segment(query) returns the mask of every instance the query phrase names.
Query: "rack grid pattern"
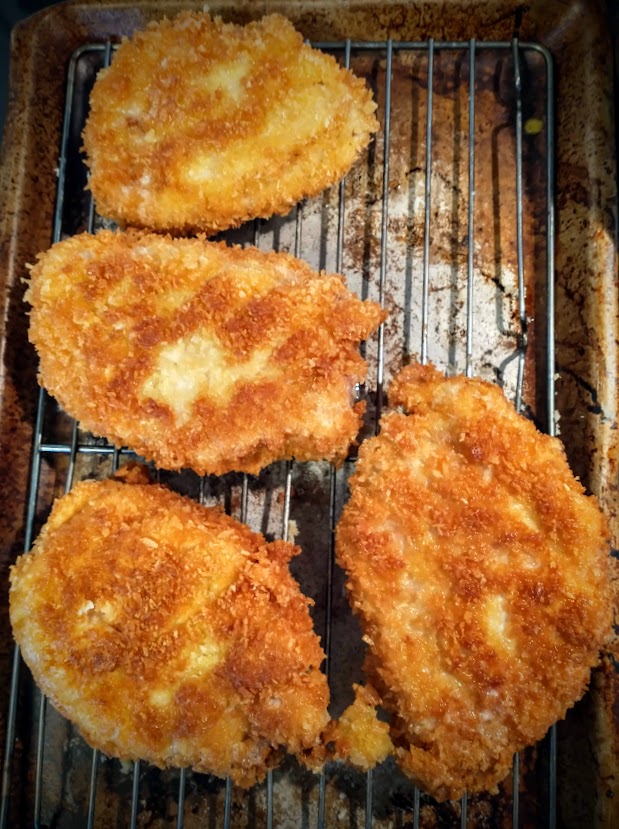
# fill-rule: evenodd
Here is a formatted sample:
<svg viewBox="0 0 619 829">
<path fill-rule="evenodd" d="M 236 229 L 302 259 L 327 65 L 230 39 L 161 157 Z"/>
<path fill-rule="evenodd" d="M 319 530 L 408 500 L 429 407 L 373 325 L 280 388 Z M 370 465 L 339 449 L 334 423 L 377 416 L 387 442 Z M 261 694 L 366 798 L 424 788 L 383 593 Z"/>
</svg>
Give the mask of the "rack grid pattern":
<svg viewBox="0 0 619 829">
<path fill-rule="evenodd" d="M 452 63 L 440 67 L 440 80 L 436 64 L 445 55 L 455 58 L 466 87 L 466 113 L 462 117 L 466 156 L 460 167 L 460 179 L 456 190 L 467 226 L 457 272 L 464 310 L 458 335 L 459 363 L 444 366 L 448 371 L 461 370 L 469 377 L 480 370 L 476 333 L 482 276 L 476 262 L 480 255 L 475 232 L 480 176 L 476 152 L 478 129 L 476 87 L 481 57 L 490 55 L 507 70 L 510 80 L 508 125 L 513 148 L 514 226 L 510 229 L 515 249 L 512 323 L 496 335 L 511 353 L 502 365 L 515 367 L 512 381 L 494 366 L 494 377 L 504 383 L 519 411 L 525 408 L 527 364 L 532 360 L 547 412 L 535 413 L 550 434 L 554 434 L 554 202 L 553 68 L 550 54 L 538 44 L 511 42 L 395 42 L 328 42 L 312 44 L 337 56 L 344 66 L 366 66 L 378 100 L 381 131 L 374 148 L 375 197 L 372 204 L 360 185 L 354 193 L 346 179 L 332 189 L 319 235 L 323 248 L 321 267 L 327 263 L 348 277 L 350 234 L 346 234 L 349 213 L 367 198 L 366 211 L 376 210 L 374 266 L 363 262 L 349 280 L 365 296 L 372 296 L 388 308 L 392 299 L 393 202 L 401 197 L 392 180 L 394 135 L 401 133 L 402 112 L 394 103 L 395 63 L 405 67 L 423 100 L 419 130 L 424 149 L 417 180 L 423 182 L 421 202 L 409 199 L 417 214 L 420 261 L 414 275 L 416 288 L 405 291 L 403 314 L 407 347 L 397 354 L 427 362 L 433 358 L 437 327 L 432 325 L 436 275 L 432 258 L 438 199 L 434 188 L 437 157 L 436 88 Z M 59 826 L 100 826 L 97 809 L 104 758 L 92 749 L 83 803 L 75 806 L 73 818 L 62 821 L 66 802 L 51 803 L 45 773 L 49 708 L 40 694 L 27 712 L 20 711 L 24 695 L 19 689 L 31 681 L 15 650 L 3 774 L 0 828 L 10 826 L 16 769 L 15 746 L 25 719 L 31 738 L 30 748 L 32 789 L 25 825 L 48 826 L 51 814 Z M 91 232 L 105 224 L 82 189 L 86 176 L 78 140 L 87 110 L 87 95 L 98 69 L 110 63 L 114 47 L 110 43 L 85 45 L 74 54 L 68 73 L 64 123 L 58 169 L 58 191 L 52 242 L 85 228 Z M 48 466 L 58 467 L 64 492 L 78 479 L 82 463 L 105 463 L 110 472 L 133 453 L 81 432 L 77 423 L 70 423 L 44 391 L 40 392 L 36 421 L 25 544 L 29 550 L 40 522 L 42 477 Z M 530 61 L 541 67 L 544 135 L 542 231 L 545 246 L 543 283 L 545 316 L 542 358 L 532 356 L 528 341 L 529 325 L 525 242 L 528 211 L 525 100 L 523 73 Z M 324 480 L 328 545 L 324 555 L 323 616 L 317 623 L 327 657 L 325 669 L 330 680 L 335 670 L 332 654 L 336 571 L 333 538 L 349 469 L 355 463 L 352 456 L 342 471 L 330 468 Z M 315 211 L 301 204 L 274 230 L 258 220 L 245 232 L 244 243 L 277 246 L 277 239 L 299 257 L 315 246 Z M 385 400 L 392 331 L 385 323 L 365 349 L 371 366 L 368 384 L 358 392 L 366 397 L 371 418 L 367 433 L 376 431 Z M 556 735 L 553 727 L 546 742 L 544 824 L 556 826 Z M 136 762 L 127 774 L 124 811 L 118 825 L 140 826 L 142 764 Z M 333 770 L 328 766 L 319 778 L 302 824 L 320 827 L 328 826 L 329 779 Z M 374 808 L 377 792 L 376 773 L 369 772 L 357 790 L 358 822 L 346 825 L 383 825 Z M 302 825 L 280 812 L 277 771 L 269 773 L 261 798 L 266 826 Z M 424 826 L 423 807 L 429 800 L 411 784 L 406 806 L 391 806 L 397 825 Z M 279 537 L 288 538 L 296 463 L 287 461 L 278 475 L 283 496 L 279 527 Z M 209 825 L 234 826 L 236 809 L 231 781 L 219 784 L 216 812 L 209 815 Z M 251 495 L 259 484 L 244 475 L 222 485 L 238 492 L 239 518 L 251 522 Z M 189 770 L 176 772 L 176 829 L 185 827 Z M 520 826 L 520 757 L 514 757 L 510 823 Z M 471 814 L 466 796 L 451 809 L 454 825 L 466 826 Z M 207 502 L 218 485 L 203 478 L 196 496 Z M 423 66 L 421 82 L 414 74 Z M 50 428 L 57 418 L 64 426 Z"/>
</svg>

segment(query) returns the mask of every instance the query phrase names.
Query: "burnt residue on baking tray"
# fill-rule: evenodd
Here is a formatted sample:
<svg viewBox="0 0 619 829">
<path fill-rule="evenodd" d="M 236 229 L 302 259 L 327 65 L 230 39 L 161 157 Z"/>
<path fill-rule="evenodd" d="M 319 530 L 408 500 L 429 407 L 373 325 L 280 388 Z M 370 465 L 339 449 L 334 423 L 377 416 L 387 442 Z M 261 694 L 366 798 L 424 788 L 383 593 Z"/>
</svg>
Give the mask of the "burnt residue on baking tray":
<svg viewBox="0 0 619 829">
<path fill-rule="evenodd" d="M 319 268 L 342 271 L 351 289 L 384 303 L 390 316 L 381 333 L 364 344 L 371 372 L 361 393 L 369 403 L 364 434 L 373 434 L 380 413 L 388 406 L 389 379 L 409 359 L 431 360 L 449 372 L 470 372 L 500 383 L 514 403 L 549 432 L 555 425 L 553 338 L 554 160 L 570 138 L 554 138 L 554 59 L 530 34 L 531 12 L 519 6 L 520 32 L 513 6 L 495 4 L 484 12 L 459 9 L 461 38 L 456 44 L 433 4 L 386 4 L 370 13 L 359 4 L 340 14 L 325 3 L 277 8 L 295 18 L 305 34 L 369 81 L 378 104 L 381 132 L 343 184 L 296 208 L 289 216 L 245 226 L 227 235 L 228 241 L 289 250 Z M 579 826 L 600 792 L 599 762 L 583 755 L 582 746 L 591 747 L 590 722 L 599 724 L 598 742 L 613 739 L 603 730 L 599 704 L 589 699 L 576 708 L 574 727 L 565 735 L 562 728 L 515 758 L 513 773 L 494 796 L 477 796 L 439 805 L 419 791 L 389 761 L 367 775 L 334 763 L 316 776 L 288 760 L 249 792 L 202 774 L 121 763 L 90 750 L 72 727 L 39 697 L 22 668 L 15 686 L 15 740 L 9 740 L 3 817 L 9 826 L 215 826 L 230 827 Z M 334 716 L 350 701 L 352 683 L 360 679 L 365 646 L 344 594 L 344 576 L 333 562 L 333 531 L 347 496 L 347 479 L 355 465 L 354 449 L 341 471 L 321 463 L 273 465 L 258 476 L 227 475 L 220 479 L 160 472 L 164 483 L 207 504 L 217 504 L 268 536 L 293 538 L 304 551 L 291 565 L 305 592 L 314 600 L 313 619 L 325 647 Z M 90 9 L 81 10 L 66 85 L 66 132 L 59 167 L 59 200 L 55 225 L 56 238 L 106 224 L 91 208 L 79 138 L 96 72 L 109 60 L 118 37 L 162 12 L 160 6 L 137 3 L 125 17 L 112 14 L 92 27 L 98 37 L 85 38 Z M 44 393 L 39 400 L 31 490 L 27 506 L 26 547 L 44 521 L 53 499 L 80 478 L 106 475 L 132 456 L 84 433 Z M 244 20 L 265 10 L 241 4 L 221 11 L 229 18 Z M 605 701 L 609 699 L 603 671 L 593 681 Z M 584 470 L 583 454 L 573 445 L 568 449 Z M 606 778 L 606 791 L 614 794 L 614 779 Z M 584 381 L 583 366 L 573 370 Z M 563 355 L 573 346 L 561 342 Z M 565 191 L 563 208 L 573 195 Z"/>
</svg>

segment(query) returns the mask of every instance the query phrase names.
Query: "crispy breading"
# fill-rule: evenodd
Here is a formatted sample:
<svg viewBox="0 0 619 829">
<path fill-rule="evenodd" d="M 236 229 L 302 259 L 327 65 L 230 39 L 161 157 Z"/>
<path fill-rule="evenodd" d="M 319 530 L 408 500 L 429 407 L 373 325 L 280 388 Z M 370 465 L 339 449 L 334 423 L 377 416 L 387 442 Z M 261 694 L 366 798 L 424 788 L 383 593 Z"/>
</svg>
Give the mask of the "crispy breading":
<svg viewBox="0 0 619 829">
<path fill-rule="evenodd" d="M 358 345 L 385 317 L 378 304 L 360 300 L 345 287 L 342 277 L 314 272 L 308 265 L 285 253 L 265 253 L 253 248 L 230 247 L 201 239 L 178 239 L 146 233 L 101 231 L 96 235 L 83 234 L 55 244 L 32 269 L 26 300 L 32 304 L 29 335 L 40 357 L 40 382 L 83 427 L 120 445 L 127 445 L 164 468 L 192 467 L 199 473 L 221 474 L 233 470 L 255 473 L 273 461 L 294 456 L 299 460 L 322 459 L 340 463 L 357 436 L 365 404 L 354 401 L 354 385 L 364 379 L 367 365 L 358 352 Z"/>
<path fill-rule="evenodd" d="M 87 741 L 108 755 L 130 760 L 141 758 L 160 766 L 188 767 L 222 776 L 230 775 L 237 784 L 247 787 L 260 780 L 285 750 L 297 755 L 314 748 L 327 721 L 328 685 L 319 667 L 324 657 L 308 611 L 309 600 L 302 595 L 288 568 L 288 560 L 300 551 L 286 541 L 265 542 L 264 538 L 217 509 L 206 508 L 159 485 L 145 484 L 132 471 L 122 479 L 82 482 L 57 502 L 32 551 L 19 559 L 11 572 L 10 613 L 14 636 L 35 680 L 57 709 L 76 724 Z"/>
<path fill-rule="evenodd" d="M 350 481 L 351 494 L 337 530 L 337 556 L 347 573 L 351 602 L 362 621 L 369 648 L 366 669 L 394 718 L 392 734 L 400 767 L 424 790 L 438 799 L 457 798 L 464 792 L 493 791 L 511 768 L 513 753 L 538 740 L 582 696 L 612 623 L 607 525 L 597 505 L 571 473 L 560 441 L 538 432 L 532 422 L 517 414 L 498 387 L 478 379 L 445 378 L 432 366 L 409 365 L 396 377 L 388 393 L 391 406 L 404 406 L 411 414 L 391 411 L 382 418 L 380 435 L 362 444 L 357 467 Z"/>
<path fill-rule="evenodd" d="M 380 697 L 372 687 L 354 684 L 353 688 L 355 696 L 354 700 L 337 719 L 330 722 L 323 733 L 322 739 L 329 749 L 331 758 L 346 762 L 367 771 L 383 761 L 393 753 L 394 747 L 389 734 L 389 725 L 378 718 L 376 709 L 380 702 Z"/>
<path fill-rule="evenodd" d="M 172 20 L 163 19 L 123 41 L 108 68 L 100 71 L 90 97 L 90 109 L 83 136 L 90 174 L 89 183 L 98 211 L 122 224 L 180 232 L 200 230 L 210 233 L 239 225 L 248 219 L 286 213 L 301 198 L 315 195 L 340 179 L 349 169 L 378 128 L 372 96 L 364 81 L 338 65 L 333 57 L 310 47 L 287 19 L 274 13 L 246 26 L 225 23 L 204 13 L 184 11 Z"/>
</svg>

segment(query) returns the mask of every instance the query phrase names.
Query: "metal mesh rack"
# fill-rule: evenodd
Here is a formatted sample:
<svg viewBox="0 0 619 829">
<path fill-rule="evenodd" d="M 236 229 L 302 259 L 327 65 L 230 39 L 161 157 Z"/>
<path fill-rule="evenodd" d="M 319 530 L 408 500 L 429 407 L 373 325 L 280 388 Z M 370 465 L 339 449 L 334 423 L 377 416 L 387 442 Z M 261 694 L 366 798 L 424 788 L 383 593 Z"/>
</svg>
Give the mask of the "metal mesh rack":
<svg viewBox="0 0 619 829">
<path fill-rule="evenodd" d="M 371 369 L 361 393 L 369 403 L 365 434 L 374 433 L 386 401 L 390 376 L 407 360 L 433 361 L 448 372 L 480 375 L 500 383 L 517 408 L 531 415 L 548 433 L 554 433 L 554 335 L 553 78 L 551 57 L 543 47 L 514 40 L 510 42 L 346 42 L 316 44 L 368 79 L 376 96 L 381 130 L 367 154 L 341 184 L 284 217 L 244 227 L 225 236 L 231 241 L 287 249 L 318 267 L 343 273 L 351 288 L 389 309 L 389 319 L 363 347 Z M 136 761 L 130 768 L 89 749 L 34 688 L 15 651 L 3 775 L 0 826 L 224 826 L 356 826 L 493 825 L 557 824 L 557 769 L 555 728 L 540 748 L 515 757 L 512 777 L 496 797 L 478 797 L 438 806 L 388 764 L 366 775 L 332 765 L 317 778 L 289 763 L 269 774 L 265 785 L 239 793 L 228 782 L 183 770 L 158 771 Z M 299 538 L 305 560 L 296 573 L 304 590 L 315 599 L 315 625 L 321 636 L 337 715 L 360 668 L 361 641 L 342 592 L 343 579 L 334 562 L 333 534 L 354 460 L 352 456 L 340 471 L 321 464 L 278 463 L 256 478 L 235 474 L 218 479 L 160 473 L 167 483 L 207 503 L 219 502 L 243 520 L 269 534 L 287 538 L 292 519 L 303 527 Z M 88 436 L 41 391 L 37 410 L 25 545 L 28 550 L 54 498 L 85 475 L 109 473 L 131 453 Z M 69 68 L 53 240 L 104 224 L 84 191 L 86 172 L 80 153 L 80 136 L 96 71 L 111 61 L 112 45 L 87 45 L 75 52 Z M 302 516 L 311 508 L 313 530 Z"/>
</svg>

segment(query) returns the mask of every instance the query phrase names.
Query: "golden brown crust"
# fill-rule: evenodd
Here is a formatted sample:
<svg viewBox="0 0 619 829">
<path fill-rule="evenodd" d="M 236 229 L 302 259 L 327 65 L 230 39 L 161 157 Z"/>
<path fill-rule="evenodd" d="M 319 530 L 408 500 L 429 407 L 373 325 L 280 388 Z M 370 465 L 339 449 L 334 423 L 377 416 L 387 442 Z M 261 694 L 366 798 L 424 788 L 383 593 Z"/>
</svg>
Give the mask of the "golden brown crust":
<svg viewBox="0 0 619 829">
<path fill-rule="evenodd" d="M 366 772 L 385 760 L 393 753 L 394 747 L 389 734 L 389 724 L 378 719 L 376 707 L 380 704 L 380 697 L 372 686 L 353 684 L 355 697 L 353 703 L 346 708 L 338 719 L 330 722 L 323 733 L 323 742 L 327 745 L 331 758 L 352 764 Z"/>
<path fill-rule="evenodd" d="M 90 98 L 90 111 L 83 137 L 90 173 L 89 183 L 99 212 L 119 223 L 162 230 L 217 232 L 252 218 L 286 213 L 301 198 L 315 195 L 344 176 L 378 127 L 372 95 L 362 80 L 338 65 L 334 58 L 309 47 L 284 17 L 274 14 L 244 26 L 225 23 L 204 13 L 184 11 L 172 20 L 162 19 L 120 44 L 110 67 L 100 72 Z"/>
<path fill-rule="evenodd" d="M 312 627 L 307 600 L 288 571 L 288 561 L 299 549 L 283 540 L 267 544 L 263 537 L 219 511 L 206 508 L 160 486 L 139 483 L 116 480 L 82 482 L 56 504 L 31 553 L 21 557 L 11 571 L 10 613 L 14 634 L 34 678 L 53 704 L 77 725 L 90 744 L 120 759 L 145 759 L 159 766 L 189 766 L 221 776 L 230 775 L 238 785 L 249 786 L 262 778 L 284 749 L 295 754 L 313 749 L 327 720 L 328 686 L 319 668 L 324 656 Z"/>
<path fill-rule="evenodd" d="M 121 232 L 101 231 L 96 235 L 82 234 L 59 243 L 40 256 L 32 271 L 26 300 L 32 304 L 29 335 L 40 357 L 40 382 L 82 426 L 171 470 L 190 466 L 199 473 L 221 474 L 233 470 L 255 473 L 273 461 L 294 456 L 299 460 L 324 459 L 340 463 L 360 430 L 363 403 L 353 404 L 353 386 L 364 379 L 367 366 L 358 353 L 358 345 L 385 317 L 378 304 L 362 301 L 346 289 L 342 277 L 315 272 L 306 264 L 285 253 L 269 253 L 195 239 L 178 239 L 135 231 Z"/>
<path fill-rule="evenodd" d="M 351 601 L 362 619 L 370 648 L 366 668 L 394 719 L 392 733 L 400 766 L 426 791 L 440 799 L 459 797 L 465 791 L 493 790 L 510 769 L 513 753 L 543 737 L 547 730 L 584 692 L 611 625 L 608 534 L 605 521 L 594 499 L 586 497 L 570 471 L 560 441 L 540 433 L 507 402 L 499 388 L 477 379 L 445 378 L 431 366 L 411 365 L 404 369 L 390 387 L 390 404 L 408 407 L 410 415 L 393 411 L 382 418 L 380 435 L 363 444 L 351 485 L 351 496 L 337 531 L 338 559 L 348 572 Z"/>
</svg>

